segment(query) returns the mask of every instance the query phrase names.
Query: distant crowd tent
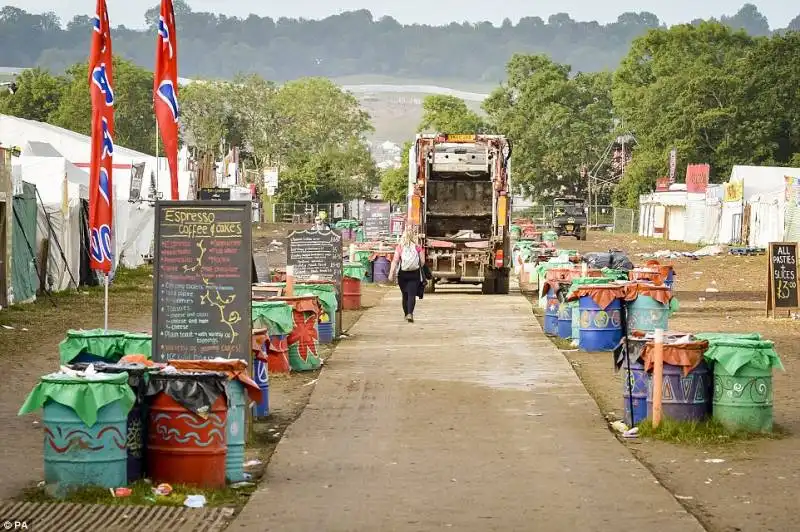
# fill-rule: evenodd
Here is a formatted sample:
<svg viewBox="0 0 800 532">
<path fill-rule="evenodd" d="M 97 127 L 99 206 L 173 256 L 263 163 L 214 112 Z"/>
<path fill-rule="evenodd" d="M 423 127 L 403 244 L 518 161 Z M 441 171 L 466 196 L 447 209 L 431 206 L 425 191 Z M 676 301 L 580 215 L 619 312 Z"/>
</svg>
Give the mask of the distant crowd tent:
<svg viewBox="0 0 800 532">
<path fill-rule="evenodd" d="M 719 185 L 708 185 L 708 165 L 689 165 L 686 185 L 671 185 L 668 191 L 660 191 L 640 196 L 640 235 L 699 244 L 722 244 L 766 248 L 770 241 L 800 241 L 800 168 L 735 166 L 727 183 Z"/>
</svg>

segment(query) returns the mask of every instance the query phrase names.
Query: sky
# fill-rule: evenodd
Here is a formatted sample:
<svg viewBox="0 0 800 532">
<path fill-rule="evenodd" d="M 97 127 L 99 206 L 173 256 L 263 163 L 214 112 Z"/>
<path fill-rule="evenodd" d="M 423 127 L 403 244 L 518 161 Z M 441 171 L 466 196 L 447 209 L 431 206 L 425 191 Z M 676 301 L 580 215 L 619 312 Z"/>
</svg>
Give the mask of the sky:
<svg viewBox="0 0 800 532">
<path fill-rule="evenodd" d="M 438 25 L 455 22 L 488 20 L 498 24 L 506 17 L 515 23 L 523 16 L 539 16 L 546 20 L 548 16 L 557 12 L 567 12 L 574 20 L 596 20 L 602 23 L 613 21 L 621 13 L 629 11 L 650 11 L 670 25 L 698 18 L 707 18 L 736 13 L 747 0 L 648 0 L 561 0 L 557 2 L 545 2 L 533 0 L 501 0 L 495 3 L 482 0 L 390 0 L 292 0 L 287 2 L 275 0 L 187 0 L 193 11 L 207 11 L 245 18 L 250 12 L 262 16 L 318 19 L 344 11 L 368 8 L 378 18 L 388 14 L 404 24 L 417 22 Z M 76 14 L 91 14 L 97 0 L 0 0 L 0 5 L 12 5 L 30 12 L 54 11 L 66 23 Z M 112 26 L 124 25 L 130 28 L 144 27 L 144 11 L 157 4 L 159 0 L 107 0 Z M 768 19 L 772 28 L 781 28 L 800 13 L 800 4 L 785 0 L 751 0 Z"/>
</svg>

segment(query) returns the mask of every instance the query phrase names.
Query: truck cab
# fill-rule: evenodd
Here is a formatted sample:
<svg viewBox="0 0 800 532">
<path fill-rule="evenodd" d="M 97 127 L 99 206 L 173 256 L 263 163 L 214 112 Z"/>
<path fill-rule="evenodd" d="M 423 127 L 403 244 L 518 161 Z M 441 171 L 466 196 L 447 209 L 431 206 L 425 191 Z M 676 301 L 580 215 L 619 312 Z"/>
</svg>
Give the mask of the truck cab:
<svg viewBox="0 0 800 532">
<path fill-rule="evenodd" d="M 509 290 L 510 256 L 510 164 L 511 145 L 504 137 L 496 135 L 475 135 L 419 134 L 411 150 L 409 170 L 409 202 L 408 223 L 416 225 L 422 237 L 433 279 L 428 285 L 428 291 L 434 291 L 437 284 L 454 283 L 480 285 L 484 294 L 507 294 Z"/>
<path fill-rule="evenodd" d="M 586 240 L 588 227 L 588 216 L 585 200 L 574 197 L 563 197 L 554 199 L 553 228 L 559 237 L 564 236 L 573 236 L 580 240 Z"/>
</svg>

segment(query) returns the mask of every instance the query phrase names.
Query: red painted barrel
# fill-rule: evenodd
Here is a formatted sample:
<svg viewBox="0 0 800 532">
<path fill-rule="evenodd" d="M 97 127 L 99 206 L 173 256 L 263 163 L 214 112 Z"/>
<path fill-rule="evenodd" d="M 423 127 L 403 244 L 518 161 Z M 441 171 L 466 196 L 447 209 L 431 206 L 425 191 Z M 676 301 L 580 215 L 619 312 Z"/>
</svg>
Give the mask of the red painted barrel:
<svg viewBox="0 0 800 532">
<path fill-rule="evenodd" d="M 348 277 L 343 277 L 343 310 L 357 310 L 361 308 L 361 297 L 362 293 L 361 288 L 361 282 L 359 279 Z"/>
<path fill-rule="evenodd" d="M 204 419 L 183 407 L 163 391 L 154 397 L 149 408 L 149 416 L 147 456 L 147 466 L 148 472 L 154 483 L 184 484 L 207 488 L 224 488 L 226 481 L 226 440 L 227 408 L 226 396 L 221 394 L 212 405 L 208 413 L 208 417 Z"/>
</svg>

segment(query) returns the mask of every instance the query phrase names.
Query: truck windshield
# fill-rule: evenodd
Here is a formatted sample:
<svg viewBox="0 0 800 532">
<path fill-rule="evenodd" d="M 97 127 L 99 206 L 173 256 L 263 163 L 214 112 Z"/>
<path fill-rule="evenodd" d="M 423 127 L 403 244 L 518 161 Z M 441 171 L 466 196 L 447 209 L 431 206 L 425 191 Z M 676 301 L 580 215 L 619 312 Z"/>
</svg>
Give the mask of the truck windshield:
<svg viewBox="0 0 800 532">
<path fill-rule="evenodd" d="M 560 205 L 555 205 L 555 212 L 556 216 L 581 216 L 585 215 L 583 206 L 577 205 L 566 205 L 562 204 Z"/>
</svg>

